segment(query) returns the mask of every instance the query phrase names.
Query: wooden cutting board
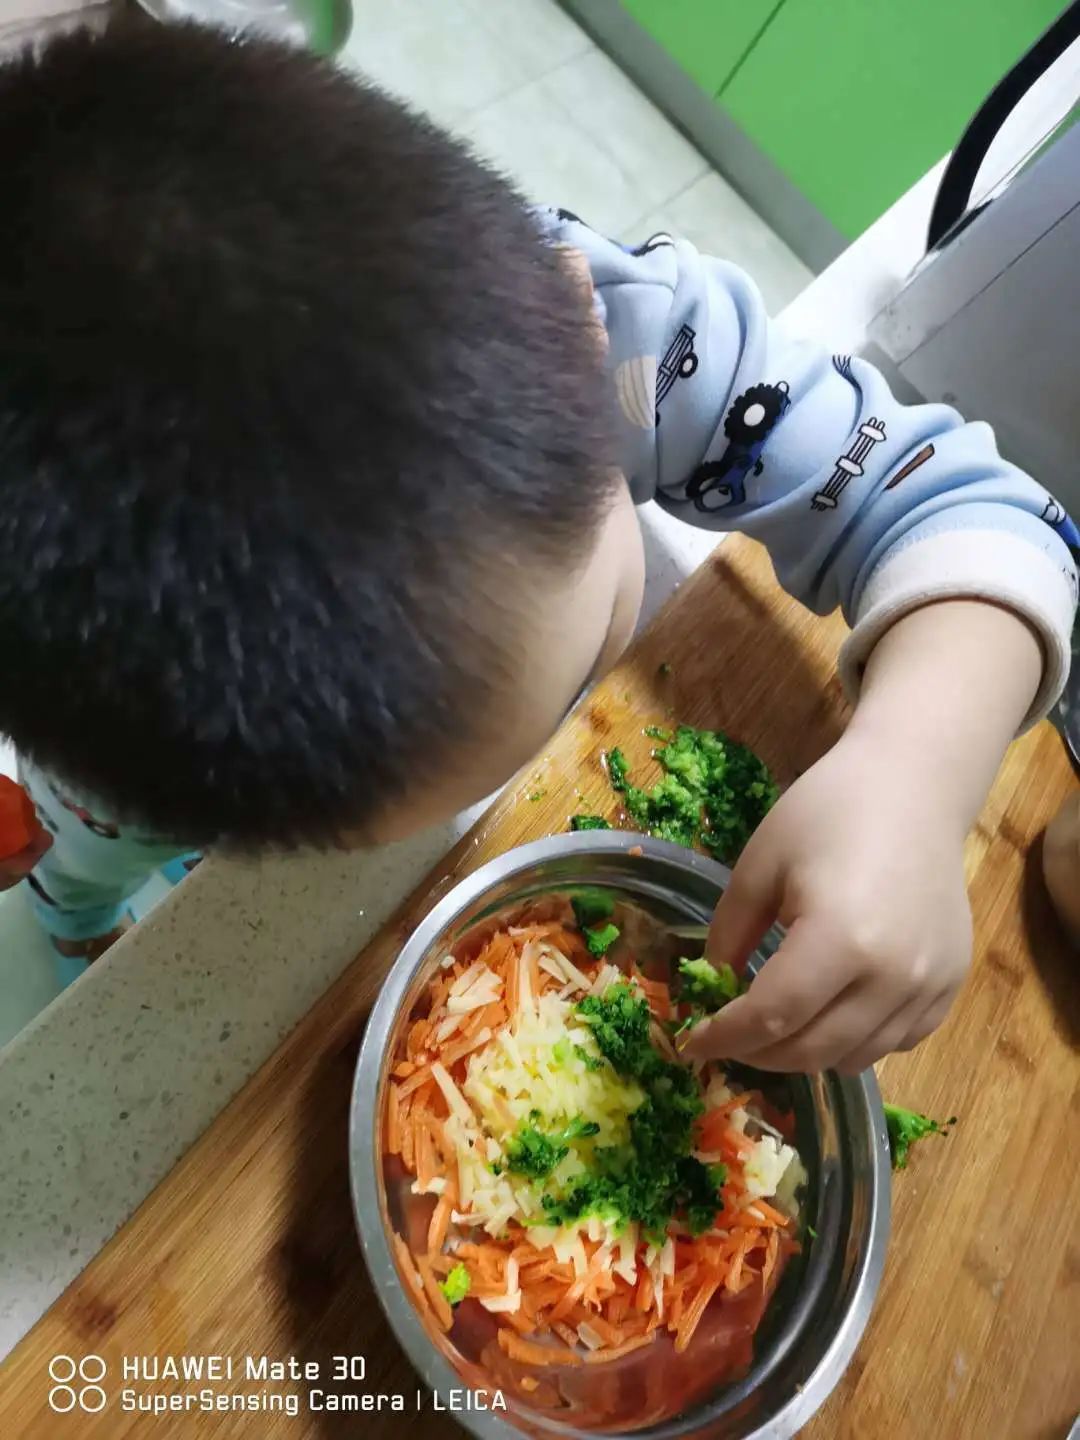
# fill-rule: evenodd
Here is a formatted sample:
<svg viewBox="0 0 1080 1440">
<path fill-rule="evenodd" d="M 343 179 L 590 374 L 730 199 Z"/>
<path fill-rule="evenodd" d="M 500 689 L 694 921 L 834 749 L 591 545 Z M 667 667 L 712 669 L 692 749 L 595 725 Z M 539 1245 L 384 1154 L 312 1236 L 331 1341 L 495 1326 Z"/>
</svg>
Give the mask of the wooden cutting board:
<svg viewBox="0 0 1080 1440">
<path fill-rule="evenodd" d="M 780 593 L 761 549 L 733 538 L 685 585 L 612 676 L 383 930 L 124 1227 L 11 1355 L 0 1373 L 0 1435 L 16 1440 L 151 1440 L 152 1436 L 314 1440 L 343 1435 L 399 1440 L 406 1425 L 425 1440 L 458 1434 L 452 1414 L 433 1411 L 391 1336 L 366 1279 L 350 1211 L 346 1148 L 347 1111 L 358 1037 L 382 976 L 419 916 L 463 873 L 515 843 L 565 828 L 570 813 L 612 809 L 599 755 L 616 742 L 642 766 L 649 752 L 642 725 L 671 718 L 722 728 L 756 748 L 788 784 L 837 738 L 846 715 L 834 668 L 843 625 L 810 617 Z M 1058 737 L 1044 725 L 1013 746 L 968 849 L 977 939 L 974 973 L 947 1024 L 913 1055 L 892 1057 L 880 1067 L 884 1094 L 937 1115 L 961 1117 L 949 1139 L 924 1143 L 895 1183 L 893 1234 L 884 1284 L 868 1334 L 834 1397 L 803 1433 L 813 1440 L 1063 1440 L 1080 1406 L 1080 1074 L 1077 964 L 1057 930 L 1041 887 L 1037 837 L 1075 781 Z M 231 1356 L 238 1377 L 218 1391 L 295 1397 L 300 1413 L 174 1411 L 155 1417 L 122 1409 L 122 1357 Z M 55 1355 L 103 1357 L 108 1404 L 99 1414 L 49 1410 L 49 1362 Z M 259 1385 L 239 1376 L 248 1354 L 315 1364 L 323 1379 Z M 407 1413 L 311 1411 L 307 1399 L 316 1390 L 328 1396 L 401 1394 Z M 363 1382 L 331 1379 L 335 1356 L 365 1357 Z M 158 1387 L 194 1406 L 201 1383 L 182 1381 Z"/>
</svg>

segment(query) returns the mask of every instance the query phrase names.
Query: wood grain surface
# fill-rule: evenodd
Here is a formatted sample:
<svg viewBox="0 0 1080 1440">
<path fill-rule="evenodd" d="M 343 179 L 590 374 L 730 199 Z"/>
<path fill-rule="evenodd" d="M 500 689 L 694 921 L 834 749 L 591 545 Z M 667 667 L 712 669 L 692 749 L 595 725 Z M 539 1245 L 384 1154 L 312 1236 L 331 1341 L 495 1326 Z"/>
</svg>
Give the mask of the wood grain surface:
<svg viewBox="0 0 1080 1440">
<path fill-rule="evenodd" d="M 788 784 L 838 737 L 846 715 L 834 668 L 843 625 L 807 615 L 779 592 L 762 550 L 733 538 L 681 589 L 619 667 L 400 911 L 0 1368 L 0 1435 L 15 1440 L 148 1440 L 163 1436 L 315 1440 L 350 1435 L 389 1440 L 409 1432 L 432 1440 L 459 1434 L 452 1414 L 434 1411 L 397 1347 L 366 1279 L 350 1212 L 346 1148 L 347 1109 L 358 1040 L 373 997 L 405 934 L 457 877 L 517 842 L 565 829 L 570 813 L 613 809 L 599 757 L 616 742 L 639 767 L 648 761 L 643 725 L 673 718 L 718 727 L 751 744 Z M 879 1068 L 885 1095 L 937 1115 L 961 1117 L 949 1139 L 922 1144 L 895 1183 L 893 1231 L 884 1285 L 867 1335 L 840 1387 L 802 1435 L 821 1440 L 1063 1440 L 1080 1407 L 1080 1025 L 1077 963 L 1058 930 L 1041 887 L 1038 837 L 1075 781 L 1057 735 L 1043 725 L 1013 746 L 969 845 L 967 865 L 977 929 L 974 972 L 946 1025 L 912 1055 L 892 1057 Z M 122 1357 L 231 1356 L 237 1376 L 218 1390 L 294 1395 L 300 1413 L 172 1411 L 156 1416 L 122 1409 Z M 49 1361 L 56 1355 L 103 1357 L 108 1404 L 100 1413 L 56 1414 L 48 1407 Z M 241 1375 L 245 1355 L 314 1361 L 324 1378 L 263 1387 Z M 311 1410 L 309 1391 L 328 1396 L 402 1394 L 406 1413 Z M 363 1383 L 330 1379 L 334 1356 L 364 1356 Z M 194 1407 L 201 1387 L 195 1380 L 159 1383 L 157 1391 Z"/>
</svg>

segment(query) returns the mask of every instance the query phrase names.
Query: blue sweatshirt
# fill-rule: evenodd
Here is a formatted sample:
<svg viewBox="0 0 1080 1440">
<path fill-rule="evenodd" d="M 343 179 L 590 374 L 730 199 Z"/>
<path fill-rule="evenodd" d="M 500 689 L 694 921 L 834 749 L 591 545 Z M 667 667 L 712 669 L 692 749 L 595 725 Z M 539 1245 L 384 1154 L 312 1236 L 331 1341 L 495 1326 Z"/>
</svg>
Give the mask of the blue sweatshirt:
<svg viewBox="0 0 1080 1440">
<path fill-rule="evenodd" d="M 765 544 L 783 588 L 820 615 L 840 607 L 852 630 L 840 663 L 848 689 L 856 690 L 862 664 L 880 635 L 901 615 L 931 600 L 966 595 L 995 601 L 1025 616 L 1043 638 L 1045 673 L 1028 721 L 1047 713 L 1067 679 L 1078 570 L 1069 548 L 1080 545 L 1078 529 L 1047 490 L 999 455 L 989 425 L 967 422 L 942 404 L 901 405 L 873 365 L 783 337 L 769 320 L 759 292 L 743 271 L 664 234 L 631 250 L 602 237 L 566 211 L 542 210 L 539 219 L 553 241 L 581 250 L 591 268 L 597 307 L 609 336 L 609 359 L 622 427 L 622 466 L 636 502 L 652 499 L 687 522 L 716 531 L 740 530 Z"/>
</svg>

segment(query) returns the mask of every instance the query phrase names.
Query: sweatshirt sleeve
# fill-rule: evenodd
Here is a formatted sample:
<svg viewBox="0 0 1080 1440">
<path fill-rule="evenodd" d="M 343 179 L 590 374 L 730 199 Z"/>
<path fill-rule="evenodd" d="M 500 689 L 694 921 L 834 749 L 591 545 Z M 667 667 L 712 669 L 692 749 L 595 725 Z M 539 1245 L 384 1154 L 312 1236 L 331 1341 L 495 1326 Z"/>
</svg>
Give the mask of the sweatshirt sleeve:
<svg viewBox="0 0 1080 1440">
<path fill-rule="evenodd" d="M 860 359 L 785 339 L 769 321 L 759 292 L 743 271 L 662 234 L 631 250 L 602 237 L 563 210 L 541 217 L 553 241 L 583 251 L 592 272 L 597 308 L 605 325 L 621 435 L 623 468 L 637 503 L 650 499 L 692 524 L 717 531 L 739 530 L 765 544 L 784 590 L 821 615 L 840 607 L 852 630 L 841 655 L 841 672 L 849 692 L 857 692 L 863 664 L 881 634 L 902 615 L 932 600 L 968 596 L 996 602 L 1023 616 L 1043 639 L 1044 676 L 1027 724 L 1046 714 L 1065 684 L 1077 593 L 1077 568 L 1070 548 L 1080 545 L 1078 529 L 1047 490 L 999 455 L 989 425 L 967 422 L 942 404 L 901 405 L 876 369 Z"/>
</svg>

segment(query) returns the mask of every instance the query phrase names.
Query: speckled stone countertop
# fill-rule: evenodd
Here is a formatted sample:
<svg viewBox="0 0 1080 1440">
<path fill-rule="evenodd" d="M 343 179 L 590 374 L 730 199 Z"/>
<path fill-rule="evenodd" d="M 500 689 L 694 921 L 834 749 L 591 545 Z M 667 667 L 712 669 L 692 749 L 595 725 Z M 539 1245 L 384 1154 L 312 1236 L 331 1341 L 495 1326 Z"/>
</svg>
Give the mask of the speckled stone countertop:
<svg viewBox="0 0 1080 1440">
<path fill-rule="evenodd" d="M 0 1357 L 7 1353 L 159 1182 L 436 861 L 482 812 L 481 804 L 440 828 L 378 851 L 271 859 L 246 863 L 210 857 L 150 915 L 0 1052 Z M 648 575 L 644 621 L 710 551 L 717 538 L 675 522 L 649 505 L 642 513 Z"/>
</svg>

